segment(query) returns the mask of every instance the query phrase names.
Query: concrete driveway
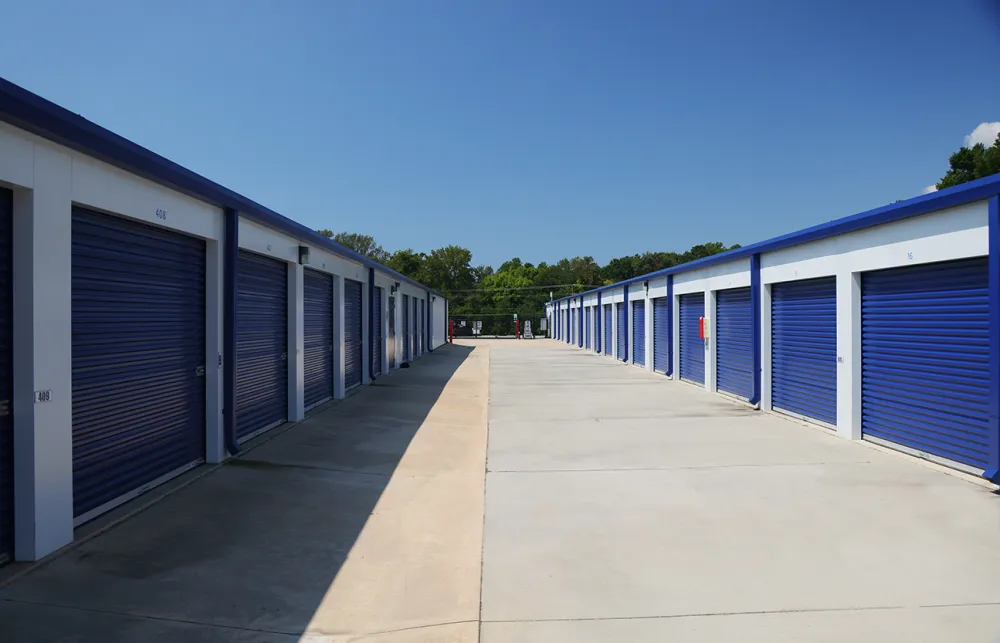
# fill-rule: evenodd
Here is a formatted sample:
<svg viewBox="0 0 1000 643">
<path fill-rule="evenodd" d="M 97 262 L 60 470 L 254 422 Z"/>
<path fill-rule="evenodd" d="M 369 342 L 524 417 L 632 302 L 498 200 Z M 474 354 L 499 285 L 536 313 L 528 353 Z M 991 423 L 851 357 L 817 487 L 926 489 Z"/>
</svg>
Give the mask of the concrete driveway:
<svg viewBox="0 0 1000 643">
<path fill-rule="evenodd" d="M 550 341 L 496 340 L 447 347 L 297 425 L 262 439 L 257 447 L 222 466 L 203 470 L 155 503 L 149 497 L 106 518 L 108 529 L 0 589 L 0 642 L 5 643 L 295 643 L 581 643 L 796 642 L 1000 643 L 1000 496 L 973 481 L 877 448 L 842 440 L 820 429 L 758 411 L 687 385 Z"/>
<path fill-rule="evenodd" d="M 1000 497 L 983 486 L 864 444 L 850 443 L 817 428 L 756 411 L 703 390 L 556 343 L 534 341 L 492 347 L 490 417 L 481 640 L 487 643 L 538 643 L 774 641 L 959 642 L 1000 642 Z"/>
</svg>

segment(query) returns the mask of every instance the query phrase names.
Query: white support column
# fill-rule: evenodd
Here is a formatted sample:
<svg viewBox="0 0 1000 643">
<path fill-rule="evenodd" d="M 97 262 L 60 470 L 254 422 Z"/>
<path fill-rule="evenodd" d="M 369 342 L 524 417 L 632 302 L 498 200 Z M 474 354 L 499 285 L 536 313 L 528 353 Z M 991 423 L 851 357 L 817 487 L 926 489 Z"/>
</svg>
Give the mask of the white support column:
<svg viewBox="0 0 1000 643">
<path fill-rule="evenodd" d="M 861 294 L 860 273 L 841 272 L 836 277 L 837 300 L 836 306 L 837 312 L 837 433 L 848 439 L 861 439 Z"/>
<path fill-rule="evenodd" d="M 761 336 L 761 393 L 760 410 L 772 410 L 772 321 L 771 317 L 772 305 L 772 288 L 770 284 L 762 284 L 760 291 L 761 297 L 761 318 L 760 322 Z"/>
<path fill-rule="evenodd" d="M 717 351 L 716 336 L 716 319 L 717 315 L 716 298 L 716 291 L 706 290 L 704 296 L 705 314 L 705 320 L 707 328 L 707 336 L 704 341 L 705 347 L 705 389 L 711 392 L 716 392 L 717 367 L 716 356 Z"/>
<path fill-rule="evenodd" d="M 287 363 L 288 383 L 288 421 L 301 421 L 304 417 L 304 270 L 302 264 L 289 264 L 288 272 L 288 358 Z"/>
<path fill-rule="evenodd" d="M 223 327 L 223 307 L 224 249 L 222 241 L 206 241 L 206 344 L 205 348 L 206 398 L 206 463 L 221 463 L 227 456 L 223 432 L 223 372 L 222 363 Z"/>
<path fill-rule="evenodd" d="M 645 348 L 646 362 L 645 367 L 649 372 L 653 372 L 654 363 L 653 356 L 653 326 L 652 322 L 653 316 L 652 305 L 652 301 L 647 290 L 645 294 Z"/>
<path fill-rule="evenodd" d="M 15 560 L 36 561 L 74 540 L 73 507 L 72 365 L 71 204 L 71 157 L 37 144 L 34 149 L 34 188 L 14 190 L 13 239 L 13 418 L 14 426 Z M 34 404 L 34 391 L 51 391 L 49 402 Z"/>
<path fill-rule="evenodd" d="M 345 395 L 345 353 L 344 330 L 344 279 L 342 275 L 334 275 L 333 314 L 334 336 L 333 340 L 334 350 L 333 360 L 334 390 L 334 399 L 343 399 Z"/>
<path fill-rule="evenodd" d="M 627 363 L 630 365 L 635 365 L 634 336 L 633 330 L 634 326 L 634 314 L 632 301 L 626 300 L 625 305 L 626 321 L 627 321 L 625 330 L 626 336 L 626 347 Z"/>
<path fill-rule="evenodd" d="M 671 325 L 671 331 L 673 338 L 673 345 L 674 349 L 673 354 L 673 379 L 680 380 L 680 295 L 675 294 L 672 308 L 673 310 L 673 317 Z"/>
</svg>

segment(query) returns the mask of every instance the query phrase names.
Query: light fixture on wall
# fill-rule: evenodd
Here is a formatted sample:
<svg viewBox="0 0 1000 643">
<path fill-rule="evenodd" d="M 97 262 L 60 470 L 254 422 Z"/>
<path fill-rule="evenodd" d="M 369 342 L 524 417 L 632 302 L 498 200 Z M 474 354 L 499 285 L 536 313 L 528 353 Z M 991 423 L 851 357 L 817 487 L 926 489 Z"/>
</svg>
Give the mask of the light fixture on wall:
<svg viewBox="0 0 1000 643">
<path fill-rule="evenodd" d="M 431 298 L 431 302 L 433 303 L 437 298 L 436 296 L 432 295 Z"/>
<path fill-rule="evenodd" d="M 398 290 L 400 286 L 400 282 L 396 281 L 390 288 L 390 292 L 391 294 L 395 294 Z"/>
<path fill-rule="evenodd" d="M 643 284 L 644 290 L 647 294 L 648 293 L 649 287 L 649 283 L 648 281 L 644 281 Z"/>
<path fill-rule="evenodd" d="M 310 248 L 307 246 L 299 246 L 299 265 L 308 265 L 310 261 Z"/>
</svg>

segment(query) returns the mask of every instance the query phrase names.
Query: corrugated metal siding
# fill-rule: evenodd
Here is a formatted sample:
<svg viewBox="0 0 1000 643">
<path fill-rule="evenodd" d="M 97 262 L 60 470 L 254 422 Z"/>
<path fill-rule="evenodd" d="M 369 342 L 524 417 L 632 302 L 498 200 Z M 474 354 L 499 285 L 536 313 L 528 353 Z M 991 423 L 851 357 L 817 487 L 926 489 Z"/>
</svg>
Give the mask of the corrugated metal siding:
<svg viewBox="0 0 1000 643">
<path fill-rule="evenodd" d="M 679 299 L 680 307 L 679 311 L 680 323 L 679 359 L 680 365 L 679 373 L 681 379 L 701 384 L 705 383 L 705 358 L 704 341 L 700 335 L 700 319 L 705 316 L 704 296 L 703 292 L 680 295 Z"/>
<path fill-rule="evenodd" d="M 617 351 L 616 358 L 622 360 L 626 357 L 627 333 L 625 315 L 625 306 L 623 302 L 619 302 L 615 304 L 616 312 L 617 344 Z"/>
<path fill-rule="evenodd" d="M 238 257 L 237 346 L 237 384 L 236 430 L 237 438 L 242 440 L 261 430 L 286 422 L 288 405 L 288 371 L 287 367 L 288 325 L 287 263 L 241 250 Z"/>
<path fill-rule="evenodd" d="M 751 288 L 721 290 L 717 293 L 716 310 L 716 345 L 717 389 L 747 399 L 753 395 L 753 354 Z"/>
<path fill-rule="evenodd" d="M 595 352 L 601 352 L 600 322 L 599 313 L 600 315 L 599 307 L 595 305 L 592 308 L 593 328 L 594 330 L 593 335 L 594 348 Z"/>
<path fill-rule="evenodd" d="M 76 208 L 72 212 L 72 408 L 74 517 L 84 520 L 115 500 L 203 459 L 205 440 L 205 243 L 201 240 L 144 224 Z"/>
<path fill-rule="evenodd" d="M 334 348 L 333 315 L 333 279 L 332 275 L 312 270 L 305 269 L 303 290 L 304 296 L 303 310 L 304 354 L 304 404 L 308 408 L 331 398 L 333 394 L 333 360 Z"/>
<path fill-rule="evenodd" d="M 382 373 L 382 357 L 384 340 L 383 333 L 383 321 L 382 308 L 383 288 L 375 286 L 374 291 L 374 300 L 373 304 L 374 316 L 374 328 L 375 334 L 373 342 L 373 365 L 374 369 L 373 374 L 378 375 Z"/>
<path fill-rule="evenodd" d="M 584 326 L 585 324 L 584 333 L 584 348 L 588 350 L 591 348 L 592 324 L 592 313 L 585 309 Z"/>
<path fill-rule="evenodd" d="M 613 334 L 614 328 L 613 323 L 612 304 L 604 304 L 604 340 L 605 354 L 610 357 L 613 357 Z"/>
<path fill-rule="evenodd" d="M 12 408 L 12 387 L 13 383 L 12 360 L 12 236 L 13 192 L 0 188 L 0 565 L 9 562 L 13 557 L 14 512 L 13 435 Z"/>
<path fill-rule="evenodd" d="M 410 316 L 410 309 L 409 296 L 403 293 L 402 298 L 402 314 L 403 334 L 404 356 L 404 362 L 409 362 L 411 359 L 411 345 Z"/>
<path fill-rule="evenodd" d="M 363 375 L 363 340 L 362 317 L 362 283 L 354 280 L 344 279 L 344 327 L 345 389 L 361 384 Z"/>
<path fill-rule="evenodd" d="M 668 366 L 668 345 L 671 331 L 668 313 L 668 301 L 666 297 L 661 297 L 652 300 L 653 308 L 653 328 L 654 372 L 666 373 Z"/>
<path fill-rule="evenodd" d="M 633 360 L 636 365 L 645 366 L 645 340 L 646 336 L 645 309 L 645 300 L 634 300 L 632 304 L 633 347 Z"/>
<path fill-rule="evenodd" d="M 989 328 L 988 259 L 984 258 L 908 267 L 862 274 L 862 434 L 867 437 L 874 437 L 981 470 L 989 465 Z"/>
<path fill-rule="evenodd" d="M 774 284 L 772 288 L 772 407 L 817 420 L 832 425 L 836 425 L 836 281 L 834 277 Z"/>
</svg>

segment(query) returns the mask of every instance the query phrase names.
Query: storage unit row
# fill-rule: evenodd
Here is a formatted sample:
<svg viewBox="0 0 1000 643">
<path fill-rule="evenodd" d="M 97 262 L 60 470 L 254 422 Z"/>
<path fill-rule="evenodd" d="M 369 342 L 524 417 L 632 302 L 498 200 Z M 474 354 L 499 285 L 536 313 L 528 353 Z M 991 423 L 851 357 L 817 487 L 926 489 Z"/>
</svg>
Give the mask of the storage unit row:
<svg viewBox="0 0 1000 643">
<path fill-rule="evenodd" d="M 446 340 L 447 303 L 442 295 L 312 231 L 16 87 L 0 81 L 0 149 L 0 564 L 12 559 L 35 560 L 71 541 L 77 526 L 203 462 L 220 462 L 254 437 L 286 422 L 301 420 L 309 409 L 345 395 L 441 344 Z M 351 230 L 355 223 L 335 222 Z"/>
<path fill-rule="evenodd" d="M 919 198 L 784 237 L 549 303 L 546 314 L 556 320 L 569 316 L 592 320 L 580 330 L 555 326 L 558 339 L 625 362 L 827 428 L 853 439 L 866 439 L 999 482 L 1000 444 L 1000 245 L 999 180 L 994 178 Z"/>
</svg>

